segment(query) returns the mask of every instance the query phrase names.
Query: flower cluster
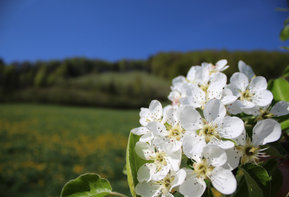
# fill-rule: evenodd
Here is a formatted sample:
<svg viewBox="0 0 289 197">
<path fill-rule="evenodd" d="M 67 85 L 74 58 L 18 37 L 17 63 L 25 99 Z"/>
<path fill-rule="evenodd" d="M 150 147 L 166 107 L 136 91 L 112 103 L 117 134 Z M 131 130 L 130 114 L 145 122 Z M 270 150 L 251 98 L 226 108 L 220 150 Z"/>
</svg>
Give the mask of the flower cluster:
<svg viewBox="0 0 289 197">
<path fill-rule="evenodd" d="M 267 88 L 267 82 L 264 77 L 255 75 L 250 66 L 246 65 L 242 60 L 238 63 L 239 71 L 232 75 L 228 85 L 226 75 L 221 72 L 229 67 L 226 60 L 220 60 L 214 65 L 210 63 L 203 63 L 199 66 L 192 66 L 186 77 L 180 76 L 173 79 L 170 93 L 168 97 L 172 104 L 164 107 L 156 99 L 150 103 L 149 108 L 141 108 L 140 115 L 140 127 L 133 129 L 131 133 L 141 136 L 135 146 L 135 150 L 138 156 L 147 162 L 138 169 L 137 177 L 138 181 L 135 190 L 137 194 L 144 197 L 155 196 L 170 197 L 177 191 L 185 196 L 202 196 L 206 189 L 207 185 L 211 185 L 221 193 L 226 195 L 234 193 L 237 187 L 237 181 L 232 171 L 239 166 L 248 163 L 258 164 L 260 158 L 265 156 L 266 143 L 277 141 L 281 135 L 281 128 L 279 123 L 273 118 L 289 114 L 289 103 L 281 101 L 272 106 L 273 95 Z"/>
</svg>

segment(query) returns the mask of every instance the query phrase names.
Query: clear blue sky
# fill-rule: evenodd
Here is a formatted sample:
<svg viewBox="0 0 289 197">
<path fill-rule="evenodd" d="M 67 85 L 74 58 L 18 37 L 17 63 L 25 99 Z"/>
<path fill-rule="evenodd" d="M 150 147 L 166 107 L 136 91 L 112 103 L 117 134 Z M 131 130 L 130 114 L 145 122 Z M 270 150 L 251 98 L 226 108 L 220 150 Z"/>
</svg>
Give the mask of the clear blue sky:
<svg viewBox="0 0 289 197">
<path fill-rule="evenodd" d="M 280 46 L 285 45 L 279 39 L 279 32 L 288 13 L 275 11 L 276 7 L 286 7 L 286 0 L 0 0 L 0 56 L 5 62 L 29 60 L 31 61 L 40 60 L 60 59 L 77 56 L 92 58 L 97 58 L 114 61 L 125 58 L 134 59 L 143 59 L 161 51 L 185 51 L 209 49 L 246 50 L 262 49 L 267 50 L 280 50 Z"/>
</svg>

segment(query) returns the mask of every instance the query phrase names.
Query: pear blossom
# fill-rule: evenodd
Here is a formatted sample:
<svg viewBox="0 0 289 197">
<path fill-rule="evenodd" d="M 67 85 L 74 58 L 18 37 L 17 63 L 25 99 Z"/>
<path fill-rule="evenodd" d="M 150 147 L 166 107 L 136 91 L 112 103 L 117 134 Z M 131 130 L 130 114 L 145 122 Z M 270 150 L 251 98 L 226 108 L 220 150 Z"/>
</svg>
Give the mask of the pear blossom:
<svg viewBox="0 0 289 197">
<path fill-rule="evenodd" d="M 225 70 L 230 66 L 226 64 L 228 63 L 226 59 L 221 59 L 223 60 L 219 60 L 214 66 L 212 63 L 202 63 L 202 65 L 200 66 L 204 67 L 208 67 L 210 74 L 216 73 L 217 72 L 221 72 Z"/>
<path fill-rule="evenodd" d="M 163 122 L 150 122 L 147 126 L 148 129 L 153 132 L 154 138 L 152 142 L 155 146 L 159 147 L 163 150 L 167 152 L 174 152 L 180 150 L 182 145 L 183 137 L 186 131 L 181 124 L 180 116 L 180 112 L 183 108 L 174 108 L 172 107 L 168 109 L 164 115 L 164 117 Z"/>
<path fill-rule="evenodd" d="M 152 100 L 149 106 L 149 108 L 141 108 L 141 110 L 139 114 L 140 116 L 140 123 L 142 126 L 146 126 L 149 122 L 156 121 L 161 121 L 162 116 L 163 112 L 162 106 L 160 102 L 156 100 Z"/>
<path fill-rule="evenodd" d="M 230 154 L 228 154 L 228 162 L 230 167 L 228 168 L 232 169 L 236 168 L 241 161 L 241 164 L 249 163 L 252 163 L 257 164 L 260 158 L 266 156 L 264 152 L 263 151 L 267 149 L 265 148 L 261 148 L 261 146 L 265 145 L 268 143 L 274 142 L 278 140 L 280 138 L 281 134 L 281 128 L 280 124 L 276 121 L 272 119 L 267 119 L 259 121 L 258 121 L 256 125 L 254 126 L 252 136 L 252 141 L 248 136 L 246 137 L 245 131 L 243 132 L 242 137 L 238 139 L 238 141 L 239 145 L 232 149 L 230 149 Z"/>
<path fill-rule="evenodd" d="M 188 106 L 184 107 L 181 114 L 181 123 L 183 126 L 183 128 L 190 132 L 184 136 L 183 144 L 184 148 L 184 153 L 187 149 L 186 146 L 191 143 L 192 139 L 197 135 L 201 137 L 206 143 L 210 144 L 214 144 L 219 146 L 225 149 L 232 148 L 235 144 L 229 140 L 236 138 L 241 135 L 241 134 L 244 129 L 244 124 L 242 120 L 238 117 L 234 117 L 226 116 L 226 110 L 223 104 L 217 99 L 213 99 L 208 102 L 205 106 L 203 111 L 204 113 L 204 118 L 200 115 L 201 114 L 192 107 Z"/>
<path fill-rule="evenodd" d="M 241 113 L 243 108 L 247 108 L 262 107 L 266 106 L 270 104 L 273 98 L 273 96 L 271 92 L 267 90 L 267 82 L 265 78 L 261 76 L 258 76 L 254 78 L 249 82 L 249 81 L 246 75 L 242 73 L 234 73 L 230 79 L 230 83 L 227 87 L 231 89 L 234 96 L 235 96 L 239 99 L 235 101 L 235 102 L 227 106 L 228 111 L 232 114 L 234 114 Z"/>
<path fill-rule="evenodd" d="M 159 181 L 139 182 L 136 186 L 135 190 L 137 194 L 143 197 L 159 197 L 157 196 L 166 197 L 173 197 L 173 193 L 176 191 L 177 187 L 181 185 L 184 181 L 186 176 L 186 174 L 185 170 L 181 169 L 177 171 L 170 171 L 165 178 Z"/>
<path fill-rule="evenodd" d="M 138 141 L 135 146 L 135 150 L 139 157 L 145 160 L 149 160 L 153 162 L 147 163 L 140 167 L 138 171 L 138 180 L 141 182 L 147 181 L 146 182 L 153 180 L 154 181 L 158 181 L 164 178 L 169 172 L 171 170 L 175 171 L 179 170 L 179 165 L 180 167 L 182 153 L 181 150 L 179 150 L 175 152 L 168 152 L 168 153 L 163 151 L 159 148 L 151 145 L 150 144 Z"/>
<path fill-rule="evenodd" d="M 185 77 L 181 76 L 178 77 L 174 78 L 172 81 L 171 91 L 168 96 L 168 98 L 171 102 L 172 100 L 172 106 L 179 106 L 180 104 L 180 99 L 186 96 L 185 93 L 186 92 L 183 85 L 187 83 Z"/>
<path fill-rule="evenodd" d="M 186 173 L 187 175 L 185 180 L 183 184 L 179 188 L 179 192 L 186 197 L 200 197 L 204 192 L 206 188 L 206 184 L 204 180 L 209 179 L 214 187 L 220 192 L 226 195 L 231 194 L 236 190 L 237 184 L 235 177 L 231 171 L 222 167 L 227 161 L 227 155 L 223 149 L 215 145 L 206 145 L 203 149 L 202 154 L 198 155 L 190 156 L 192 155 L 187 155 L 193 162 L 193 169 L 186 169 Z"/>
</svg>

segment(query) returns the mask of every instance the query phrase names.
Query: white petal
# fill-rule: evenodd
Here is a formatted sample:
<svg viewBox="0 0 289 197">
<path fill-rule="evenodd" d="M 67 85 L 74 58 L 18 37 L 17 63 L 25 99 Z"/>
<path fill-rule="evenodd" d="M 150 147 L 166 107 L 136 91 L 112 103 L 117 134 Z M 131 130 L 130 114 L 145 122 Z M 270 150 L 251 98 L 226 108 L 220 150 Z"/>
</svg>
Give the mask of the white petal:
<svg viewBox="0 0 289 197">
<path fill-rule="evenodd" d="M 182 108 L 180 114 L 180 123 L 182 127 L 186 130 L 197 130 L 201 128 L 203 124 L 202 121 L 202 119 L 199 113 L 194 108 L 190 106 L 185 106 L 187 107 Z"/>
<path fill-rule="evenodd" d="M 193 171 L 189 170 L 191 171 L 187 171 L 187 177 L 184 182 L 184 183 L 180 185 L 179 190 L 180 193 L 184 195 L 184 197 L 193 197 L 191 196 L 197 197 L 201 197 L 204 192 L 206 188 L 206 184 L 204 180 L 202 179 L 197 178 L 195 175 L 192 175 L 188 176 L 188 172 L 189 174 L 193 174 Z"/>
<path fill-rule="evenodd" d="M 243 121 L 239 118 L 238 117 L 234 117 L 226 116 L 223 120 L 222 124 L 219 125 L 218 130 L 221 136 L 221 137 L 228 138 L 230 139 L 235 138 L 241 135 L 241 134 L 244 129 L 244 125 Z"/>
<path fill-rule="evenodd" d="M 272 93 L 268 90 L 263 90 L 261 91 L 255 92 L 255 93 L 252 99 L 253 99 L 253 101 L 255 105 L 263 107 L 269 105 L 273 99 L 273 97 Z"/>
<path fill-rule="evenodd" d="M 212 99 L 205 105 L 204 110 L 204 116 L 207 121 L 212 122 L 218 118 L 222 118 L 225 117 L 226 113 L 226 110 L 224 106 L 220 101 L 220 100 L 215 99 Z"/>
<path fill-rule="evenodd" d="M 156 100 L 152 100 L 149 106 L 149 110 L 152 117 L 154 117 L 154 120 L 157 120 L 161 118 L 162 116 L 162 106 L 160 102 Z"/>
<path fill-rule="evenodd" d="M 201 155 L 202 151 L 203 153 L 203 148 L 205 147 L 206 143 L 204 138 L 200 136 L 199 136 L 194 132 L 191 133 L 187 132 L 184 137 L 183 140 L 183 150 L 185 155 L 189 158 L 194 158 L 195 155 Z"/>
<path fill-rule="evenodd" d="M 280 101 L 276 103 L 272 108 L 270 112 L 277 116 L 281 116 L 289 114 L 289 102 L 281 101 Z"/>
<path fill-rule="evenodd" d="M 233 147 L 234 147 L 234 143 L 228 140 L 220 140 L 216 138 L 213 138 L 208 144 L 214 145 L 218 146 L 223 149 L 229 149 Z"/>
<path fill-rule="evenodd" d="M 174 188 L 182 184 L 184 181 L 186 177 L 186 173 L 185 170 L 181 169 L 176 173 L 175 178 L 172 183 L 170 190 L 170 191 Z"/>
<path fill-rule="evenodd" d="M 210 164 L 217 167 L 218 166 L 222 166 L 227 160 L 227 156 L 224 150 L 221 148 L 215 145 L 208 145 L 203 148 L 203 152 L 202 154 L 206 159 L 208 163 L 209 164 Z"/>
<path fill-rule="evenodd" d="M 267 81 L 264 77 L 260 76 L 256 76 L 258 77 L 253 78 L 251 82 L 250 83 L 248 88 L 253 91 L 256 90 L 258 91 L 267 89 Z"/>
<path fill-rule="evenodd" d="M 216 167 L 218 168 L 215 168 L 210 176 L 210 178 L 214 187 L 220 192 L 223 194 L 227 195 L 231 194 L 236 191 L 237 184 L 236 180 L 234 176 L 230 170 L 227 170 L 221 167 Z"/>
<path fill-rule="evenodd" d="M 151 142 L 153 140 L 154 136 L 152 132 L 149 132 L 149 133 L 142 135 L 139 140 L 141 142 Z"/>
<path fill-rule="evenodd" d="M 183 86 L 186 91 L 187 103 L 195 108 L 200 107 L 201 107 L 205 100 L 205 92 L 197 86 L 193 84 L 188 84 Z M 180 101 L 182 104 L 181 98 Z"/>
<path fill-rule="evenodd" d="M 230 104 L 226 106 L 229 113 L 234 115 L 237 114 L 241 113 L 242 112 L 241 108 L 242 104 L 241 104 L 240 100 L 236 100 L 236 101 L 231 104 Z"/>
<path fill-rule="evenodd" d="M 141 166 L 138 170 L 137 174 L 137 178 L 139 182 L 147 182 L 151 180 L 151 173 L 152 175 L 151 170 L 153 169 L 147 168 L 149 167 L 145 164 Z M 155 171 L 154 169 L 153 171 Z"/>
<path fill-rule="evenodd" d="M 164 136 L 168 135 L 168 132 L 163 124 L 159 122 L 150 122 L 149 124 L 148 122 L 147 128 L 151 131 L 156 135 Z"/>
<path fill-rule="evenodd" d="M 144 142 L 142 142 L 138 141 L 135 146 L 135 150 L 138 156 L 143 159 L 146 160 L 150 160 L 150 157 L 155 155 L 155 152 L 154 147 Z"/>
<path fill-rule="evenodd" d="M 216 66 L 217 70 L 222 71 L 229 67 L 230 66 L 226 66 L 227 64 L 227 60 L 225 59 L 221 59 L 223 60 L 219 60 L 216 64 Z"/>
<path fill-rule="evenodd" d="M 247 87 L 249 83 L 248 79 L 246 75 L 242 73 L 235 73 L 231 76 L 230 81 L 230 85 L 242 91 L 246 90 Z"/>
<path fill-rule="evenodd" d="M 229 170 L 233 170 L 238 167 L 242 153 L 234 148 L 229 149 L 225 150 L 225 151 L 227 155 L 227 161 L 222 167 Z"/>
<path fill-rule="evenodd" d="M 256 106 L 252 108 L 243 108 L 242 111 L 247 114 L 256 116 L 259 115 L 260 110 L 261 108 L 257 106 Z"/>
<path fill-rule="evenodd" d="M 264 145 L 268 143 L 276 141 L 280 138 L 281 134 L 281 128 L 280 124 L 276 121 L 272 119 L 265 119 L 267 120 L 262 120 L 257 122 L 253 129 L 252 140 L 253 138 L 253 144 L 257 146 L 260 145 Z"/>
<path fill-rule="evenodd" d="M 150 131 L 145 127 L 137 127 L 139 128 L 135 128 L 130 131 L 136 135 L 141 135 L 146 134 Z"/>
<path fill-rule="evenodd" d="M 245 129 L 244 129 L 239 137 L 238 137 L 234 139 L 237 143 L 239 145 L 245 145 L 246 143 L 246 133 Z"/>
<path fill-rule="evenodd" d="M 222 93 L 222 95 L 221 102 L 225 105 L 231 104 L 232 103 L 237 100 L 237 97 L 233 95 L 232 90 L 228 88 L 225 88 Z"/>
<path fill-rule="evenodd" d="M 210 79 L 210 84 L 207 91 L 208 95 L 208 99 L 220 99 L 222 95 L 223 88 L 225 87 L 227 79 L 226 75 L 222 73 L 215 73 L 217 74 L 213 74 L 211 80 Z"/>
<path fill-rule="evenodd" d="M 172 169 L 175 171 L 179 170 L 180 164 L 181 163 L 182 151 L 180 148 L 178 151 L 170 153 L 168 153 L 167 158 L 167 159 L 170 164 Z"/>
<path fill-rule="evenodd" d="M 196 70 L 195 77 L 195 81 L 199 84 L 207 84 L 207 83 L 209 80 L 210 75 L 209 74 L 209 68 L 207 67 L 197 67 Z"/>
<path fill-rule="evenodd" d="M 170 169 L 169 165 L 164 166 L 164 165 L 160 168 L 162 169 L 156 170 L 156 164 L 154 163 L 148 163 L 147 166 L 151 168 L 151 172 L 150 170 L 151 176 L 151 180 L 155 181 L 159 181 L 166 177 L 170 170 Z"/>
<path fill-rule="evenodd" d="M 185 83 L 186 80 L 184 76 L 179 76 L 175 78 L 172 80 L 172 82 L 173 86 L 178 87 L 182 85 L 184 83 Z"/>
<path fill-rule="evenodd" d="M 136 193 L 141 196 L 144 197 L 156 197 L 160 195 L 161 194 L 160 189 L 161 191 L 161 185 L 157 184 L 153 184 L 152 182 L 147 183 L 143 182 L 145 183 L 138 183 L 135 189 Z"/>
<path fill-rule="evenodd" d="M 196 69 L 199 67 L 193 66 L 192 66 L 188 72 L 187 75 L 187 79 L 192 82 L 196 81 L 195 80 L 195 77 Z"/>
<path fill-rule="evenodd" d="M 252 69 L 249 65 L 246 65 L 241 59 L 238 64 L 238 67 L 240 72 L 245 74 L 249 79 L 252 79 L 254 76 L 255 75 Z"/>
<path fill-rule="evenodd" d="M 174 126 L 177 122 L 178 124 L 177 110 L 173 108 L 169 108 L 171 109 L 166 110 L 164 117 L 164 122 L 166 122 L 172 126 Z"/>
</svg>

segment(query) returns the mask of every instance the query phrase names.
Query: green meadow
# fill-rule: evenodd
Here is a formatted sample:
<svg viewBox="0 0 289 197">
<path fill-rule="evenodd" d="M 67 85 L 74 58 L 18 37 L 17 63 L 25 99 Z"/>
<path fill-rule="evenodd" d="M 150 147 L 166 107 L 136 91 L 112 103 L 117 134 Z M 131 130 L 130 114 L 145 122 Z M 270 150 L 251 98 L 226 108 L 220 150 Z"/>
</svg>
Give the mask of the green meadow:
<svg viewBox="0 0 289 197">
<path fill-rule="evenodd" d="M 126 177 L 123 173 L 123 169 L 125 164 L 125 152 L 128 133 L 133 128 L 139 126 L 138 119 L 138 110 L 118 110 L 91 108 L 58 106 L 52 105 L 28 104 L 0 104 L 0 111 L 0 186 L 1 196 L 10 197 L 18 196 L 19 197 L 59 196 L 63 184 L 69 180 L 85 172 L 96 172 L 110 180 L 114 190 L 129 194 L 128 188 L 126 182 Z"/>
</svg>

